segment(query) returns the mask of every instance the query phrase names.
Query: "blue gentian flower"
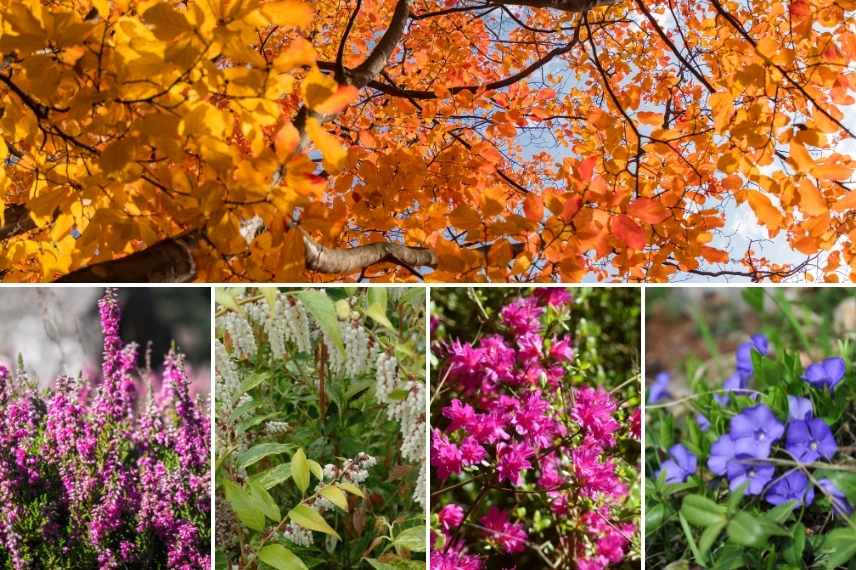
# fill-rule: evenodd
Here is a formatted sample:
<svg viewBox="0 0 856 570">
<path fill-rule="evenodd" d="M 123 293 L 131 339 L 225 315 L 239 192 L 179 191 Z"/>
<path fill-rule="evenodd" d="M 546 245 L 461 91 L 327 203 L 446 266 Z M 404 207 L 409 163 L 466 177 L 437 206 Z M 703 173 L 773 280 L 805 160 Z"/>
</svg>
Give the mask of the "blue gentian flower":
<svg viewBox="0 0 856 570">
<path fill-rule="evenodd" d="M 796 470 L 792 470 L 772 484 L 765 497 L 770 504 L 777 505 L 790 501 L 796 501 L 795 506 L 804 505 L 810 505 L 813 501 L 815 493 L 806 476 L 802 471 Z"/>
<path fill-rule="evenodd" d="M 765 335 L 761 334 L 755 334 L 750 337 L 750 341 L 740 344 L 736 351 L 736 364 L 737 372 L 745 379 L 750 378 L 753 373 L 752 354 L 753 350 L 765 357 L 770 352 L 769 341 Z"/>
<path fill-rule="evenodd" d="M 708 467 L 715 475 L 725 475 L 727 470 L 727 464 L 735 458 L 735 451 L 734 442 L 728 433 L 721 435 L 711 446 L 708 462 Z"/>
<path fill-rule="evenodd" d="M 813 407 L 811 399 L 788 395 L 789 412 L 789 420 L 804 420 L 813 417 Z"/>
<path fill-rule="evenodd" d="M 692 453 L 682 444 L 676 444 L 669 449 L 669 459 L 661 463 L 661 470 L 656 473 L 657 479 L 664 470 L 666 474 L 665 482 L 671 484 L 682 483 L 686 481 L 690 475 L 694 474 L 697 468 L 697 457 Z"/>
<path fill-rule="evenodd" d="M 849 517 L 855 510 L 846 497 L 830 479 L 820 479 L 817 482 L 820 487 L 831 500 L 833 511 L 837 514 L 844 517 Z"/>
<path fill-rule="evenodd" d="M 746 493 L 750 495 L 760 495 L 766 486 L 774 476 L 775 469 L 771 464 L 759 461 L 754 457 L 746 455 L 738 455 L 733 460 L 728 463 L 726 473 L 729 480 L 729 488 L 733 491 L 740 487 L 744 482 L 748 482 Z"/>
<path fill-rule="evenodd" d="M 831 392 L 843 378 L 845 371 L 845 362 L 843 358 L 837 357 L 831 357 L 825 359 L 820 362 L 810 364 L 805 370 L 802 378 L 816 388 L 828 388 Z"/>
<path fill-rule="evenodd" d="M 660 372 L 655 376 L 654 383 L 649 388 L 648 404 L 654 404 L 666 399 L 671 398 L 671 394 L 668 390 L 668 384 L 671 378 L 669 372 Z"/>
<path fill-rule="evenodd" d="M 747 408 L 731 419 L 730 426 L 730 435 L 735 447 L 735 453 L 748 455 L 758 458 L 765 458 L 769 456 L 772 443 L 779 439 L 784 433 L 785 429 L 783 425 L 766 405 L 760 404 L 753 407 Z"/>
<path fill-rule="evenodd" d="M 723 389 L 730 391 L 737 391 L 745 388 L 748 382 L 748 378 L 743 378 L 740 373 L 736 372 L 723 382 Z M 718 402 L 720 406 L 724 406 L 728 404 L 730 398 L 728 394 L 715 394 L 714 399 Z"/>
<path fill-rule="evenodd" d="M 822 419 L 810 417 L 806 420 L 792 420 L 788 425 L 786 440 L 786 449 L 799 461 L 803 463 L 810 463 L 822 457 L 828 460 L 832 458 L 837 451 L 837 447 L 834 437 L 830 428 Z"/>
</svg>

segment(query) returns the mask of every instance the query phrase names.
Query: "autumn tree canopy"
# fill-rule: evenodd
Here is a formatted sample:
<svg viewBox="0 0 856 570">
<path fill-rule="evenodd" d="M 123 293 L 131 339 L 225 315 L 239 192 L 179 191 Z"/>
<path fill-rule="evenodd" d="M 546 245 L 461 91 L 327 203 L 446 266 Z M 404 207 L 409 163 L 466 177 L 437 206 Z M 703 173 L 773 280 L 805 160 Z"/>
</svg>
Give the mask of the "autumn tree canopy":
<svg viewBox="0 0 856 570">
<path fill-rule="evenodd" d="M 5 161 L 0 199 L 0 271 L 6 281 L 65 280 L 394 280 L 483 281 L 676 280 L 692 275 L 757 279 L 850 279 L 856 269 L 856 194 L 853 190 L 856 70 L 856 0 L 322 0 L 312 2 L 244 0 L 1 0 L 0 155 Z M 785 262 L 771 254 L 764 239 L 734 248 L 728 227 L 735 216 L 743 216 L 790 252 Z"/>
</svg>

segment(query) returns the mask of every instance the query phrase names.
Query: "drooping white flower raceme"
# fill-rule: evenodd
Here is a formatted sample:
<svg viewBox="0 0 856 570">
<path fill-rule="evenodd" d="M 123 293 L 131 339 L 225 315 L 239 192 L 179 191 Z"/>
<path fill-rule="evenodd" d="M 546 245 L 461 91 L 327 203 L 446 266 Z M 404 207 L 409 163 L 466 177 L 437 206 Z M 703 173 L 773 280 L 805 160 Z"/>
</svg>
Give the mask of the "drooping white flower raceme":
<svg viewBox="0 0 856 570">
<path fill-rule="evenodd" d="M 342 323 L 342 331 L 345 348 L 344 374 L 348 377 L 353 378 L 364 372 L 371 366 L 370 347 L 370 337 L 368 332 L 361 322 L 357 319 L 353 319 Z"/>
<path fill-rule="evenodd" d="M 245 317 L 231 311 L 217 317 L 217 325 L 223 328 L 231 340 L 233 349 L 232 353 L 237 358 L 253 357 L 257 351 L 257 347 L 255 337 L 251 326 Z"/>
<path fill-rule="evenodd" d="M 425 463 L 425 390 L 424 383 L 401 379 L 398 372 L 398 362 L 394 356 L 386 352 L 381 352 L 376 359 L 376 399 L 386 405 L 386 417 L 399 423 L 399 427 L 402 438 L 401 454 L 404 459 L 417 464 L 419 471 L 416 488 L 412 498 L 425 507 L 426 468 Z M 401 394 L 406 394 L 402 399 Z"/>
</svg>

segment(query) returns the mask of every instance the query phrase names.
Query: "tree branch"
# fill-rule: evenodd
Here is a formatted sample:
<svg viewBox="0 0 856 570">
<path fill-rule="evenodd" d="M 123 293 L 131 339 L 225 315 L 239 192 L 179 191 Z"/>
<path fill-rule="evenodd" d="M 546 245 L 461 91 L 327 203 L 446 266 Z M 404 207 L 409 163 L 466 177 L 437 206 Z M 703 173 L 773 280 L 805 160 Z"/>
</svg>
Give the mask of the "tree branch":
<svg viewBox="0 0 856 570">
<path fill-rule="evenodd" d="M 643 0 L 636 0 L 637 4 L 643 13 L 657 32 L 659 36 L 686 68 L 712 93 L 716 91 L 698 70 L 686 60 L 671 40 L 662 29 L 659 24 L 650 12 Z"/>
<path fill-rule="evenodd" d="M 415 267 L 429 267 L 433 268 L 437 266 L 437 258 L 434 252 L 427 248 L 407 246 L 398 243 L 382 242 L 341 249 L 336 249 L 325 247 L 313 239 L 301 227 L 306 254 L 306 268 L 313 271 L 330 274 L 351 274 L 357 272 L 377 263 L 390 262 L 406 268 L 416 275 L 421 275 L 415 271 Z"/>
<path fill-rule="evenodd" d="M 455 86 L 447 90 L 453 95 L 465 91 L 476 92 L 480 90 L 488 91 L 507 87 L 527 77 L 548 63 L 556 57 L 569 52 L 577 44 L 577 36 L 572 41 L 563 46 L 555 48 L 533 63 L 514 74 L 503 79 L 479 85 Z M 375 80 L 370 80 L 364 85 L 393 96 L 424 100 L 437 99 L 438 95 L 434 91 L 404 89 Z M 335 70 L 335 63 L 320 61 L 316 63 L 320 69 L 329 70 Z M 355 71 L 345 71 L 346 75 L 353 75 Z"/>
<path fill-rule="evenodd" d="M 599 6 L 616 4 L 620 0 L 492 0 L 493 3 L 499 5 L 510 5 L 523 6 L 535 8 L 546 8 L 575 13 L 582 13 Z"/>
<path fill-rule="evenodd" d="M 387 60 L 403 35 L 406 24 L 409 16 L 410 6 L 413 0 L 398 0 L 391 20 L 387 29 L 372 51 L 362 64 L 350 72 L 351 84 L 359 88 L 363 87 L 379 73 L 386 64 Z"/>
<path fill-rule="evenodd" d="M 362 0 L 357 0 L 356 5 L 347 22 L 346 26 L 339 44 L 336 60 L 335 78 L 338 84 L 345 83 L 346 79 L 344 71 L 344 66 L 343 61 L 345 48 L 347 40 L 356 18 L 361 8 Z"/>
</svg>

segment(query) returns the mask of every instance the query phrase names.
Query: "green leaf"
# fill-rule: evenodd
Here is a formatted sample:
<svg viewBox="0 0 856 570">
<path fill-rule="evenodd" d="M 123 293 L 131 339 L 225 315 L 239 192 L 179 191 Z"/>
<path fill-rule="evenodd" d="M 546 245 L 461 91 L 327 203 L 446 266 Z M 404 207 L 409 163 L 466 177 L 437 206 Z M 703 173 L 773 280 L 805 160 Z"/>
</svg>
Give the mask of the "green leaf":
<svg viewBox="0 0 856 570">
<path fill-rule="evenodd" d="M 266 300 L 271 314 L 273 314 L 276 302 L 279 292 L 276 287 L 263 287 L 258 289 Z"/>
<path fill-rule="evenodd" d="M 681 509 L 681 513 L 691 525 L 702 527 L 707 527 L 726 522 L 726 507 L 718 504 L 712 500 L 701 495 L 688 495 L 683 498 Z"/>
<path fill-rule="evenodd" d="M 784 550 L 784 557 L 787 562 L 796 566 L 801 565 L 806 542 L 806 528 L 800 521 L 794 525 L 792 532 L 792 541 L 788 543 Z"/>
<path fill-rule="evenodd" d="M 852 528 L 838 528 L 822 536 L 823 539 L 818 549 L 818 559 L 829 570 L 845 564 L 856 557 L 856 531 Z"/>
<path fill-rule="evenodd" d="M 341 536 L 327 523 L 317 510 L 304 504 L 300 504 L 289 512 L 288 517 L 292 522 L 307 529 L 324 533 L 335 537 L 341 541 Z"/>
<path fill-rule="evenodd" d="M 740 502 L 745 494 L 746 490 L 748 487 L 748 481 L 741 484 L 738 488 L 731 492 L 727 501 L 727 509 L 728 513 L 734 513 L 739 505 Z"/>
<path fill-rule="evenodd" d="M 319 491 L 319 494 L 344 511 L 348 512 L 348 502 L 347 497 L 344 491 L 334 485 L 323 486 Z"/>
<path fill-rule="evenodd" d="M 267 490 L 288 480 L 291 476 L 291 463 L 282 463 L 253 477 L 252 481 L 257 483 Z"/>
<path fill-rule="evenodd" d="M 341 320 L 349 320 L 351 315 L 351 307 L 349 303 L 346 299 L 341 299 L 336 301 L 334 305 L 335 306 L 337 318 Z"/>
<path fill-rule="evenodd" d="M 272 443 L 263 443 L 254 446 L 241 454 L 237 459 L 238 465 L 241 469 L 245 469 L 250 466 L 256 463 L 262 459 L 271 455 L 286 453 L 292 450 L 293 446 L 288 444 Z"/>
<path fill-rule="evenodd" d="M 346 482 L 342 482 L 337 484 L 338 487 L 350 493 L 358 496 L 362 498 L 366 498 L 363 492 L 359 487 L 352 483 Z"/>
<path fill-rule="evenodd" d="M 723 522 L 709 526 L 705 529 L 701 536 L 698 544 L 701 555 L 706 557 L 708 553 L 727 524 L 724 520 Z"/>
<path fill-rule="evenodd" d="M 279 570 L 308 570 L 307 566 L 303 563 L 304 562 L 289 550 L 280 544 L 270 544 L 261 549 L 258 553 L 258 556 L 261 561 Z"/>
<path fill-rule="evenodd" d="M 424 310 L 425 306 L 425 289 L 417 287 L 408 287 L 402 296 L 401 300 L 418 310 Z"/>
<path fill-rule="evenodd" d="M 330 339 L 344 357 L 345 349 L 341 329 L 338 322 L 335 306 L 333 302 L 323 291 L 312 289 L 310 290 L 304 290 L 294 293 L 301 301 L 318 323 L 326 337 Z"/>
<path fill-rule="evenodd" d="M 735 570 L 745 567 L 744 558 L 744 547 L 730 543 L 723 546 L 717 550 L 718 557 L 712 566 L 712 570 Z"/>
<path fill-rule="evenodd" d="M 425 552 L 426 548 L 426 540 L 425 538 L 426 528 L 425 525 L 406 529 L 396 536 L 392 544 L 397 547 L 402 547 L 413 552 Z"/>
<path fill-rule="evenodd" d="M 386 289 L 382 287 L 373 287 L 368 290 L 368 304 L 365 311 L 366 316 L 370 317 L 379 324 L 389 329 L 395 331 L 394 327 L 386 315 L 388 298 Z"/>
<path fill-rule="evenodd" d="M 291 466 L 292 477 L 302 493 L 305 493 L 310 483 L 310 467 L 305 454 L 302 448 L 299 448 L 292 457 Z"/>
<path fill-rule="evenodd" d="M 282 517 L 278 506 L 274 500 L 264 487 L 257 483 L 250 482 L 248 485 L 250 494 L 258 506 L 267 517 L 276 522 L 280 521 Z"/>
<path fill-rule="evenodd" d="M 409 390 L 401 389 L 396 389 L 389 393 L 388 398 L 394 401 L 402 401 L 406 399 L 409 394 Z"/>
<path fill-rule="evenodd" d="M 749 306 L 753 308 L 755 312 L 759 314 L 763 313 L 764 295 L 764 289 L 760 287 L 747 287 L 743 289 L 742 295 L 744 300 Z"/>
<path fill-rule="evenodd" d="M 690 548 L 698 564 L 704 567 L 705 565 L 705 558 L 700 551 L 696 543 L 691 530 L 687 521 L 683 514 L 679 513 L 678 518 Z"/>
<path fill-rule="evenodd" d="M 215 291 L 215 298 L 216 304 L 242 315 L 244 314 L 243 308 L 237 303 L 235 297 L 228 289 L 216 288 Z"/>
<path fill-rule="evenodd" d="M 323 469 L 319 463 L 313 460 L 309 459 L 308 462 L 311 473 L 315 475 L 317 479 L 322 480 L 323 478 Z"/>
<path fill-rule="evenodd" d="M 797 501 L 793 500 L 780 504 L 763 514 L 767 519 L 775 523 L 784 523 L 790 516 L 797 505 Z"/>
<path fill-rule="evenodd" d="M 425 562 L 416 560 L 407 560 L 400 558 L 388 558 L 384 561 L 380 561 L 379 559 L 365 559 L 375 570 L 419 570 L 425 568 Z"/>
<path fill-rule="evenodd" d="M 225 480 L 223 484 L 227 501 L 229 502 L 233 511 L 243 525 L 253 530 L 260 531 L 264 529 L 265 523 L 265 515 L 250 495 L 242 488 L 231 480 Z"/>
<path fill-rule="evenodd" d="M 269 371 L 264 371 L 251 373 L 247 379 L 243 381 L 240 387 L 240 392 L 244 393 L 249 391 L 256 387 L 261 383 L 269 381 L 272 375 Z"/>
<path fill-rule="evenodd" d="M 758 548 L 762 548 L 767 545 L 768 538 L 772 535 L 788 536 L 790 533 L 778 525 L 762 517 L 757 517 L 743 511 L 736 514 L 732 520 L 728 523 L 727 531 L 730 541 L 737 544 Z"/>
<path fill-rule="evenodd" d="M 662 525 L 666 512 L 666 506 L 660 503 L 646 509 L 645 518 L 644 517 L 646 535 L 654 532 Z"/>
</svg>

